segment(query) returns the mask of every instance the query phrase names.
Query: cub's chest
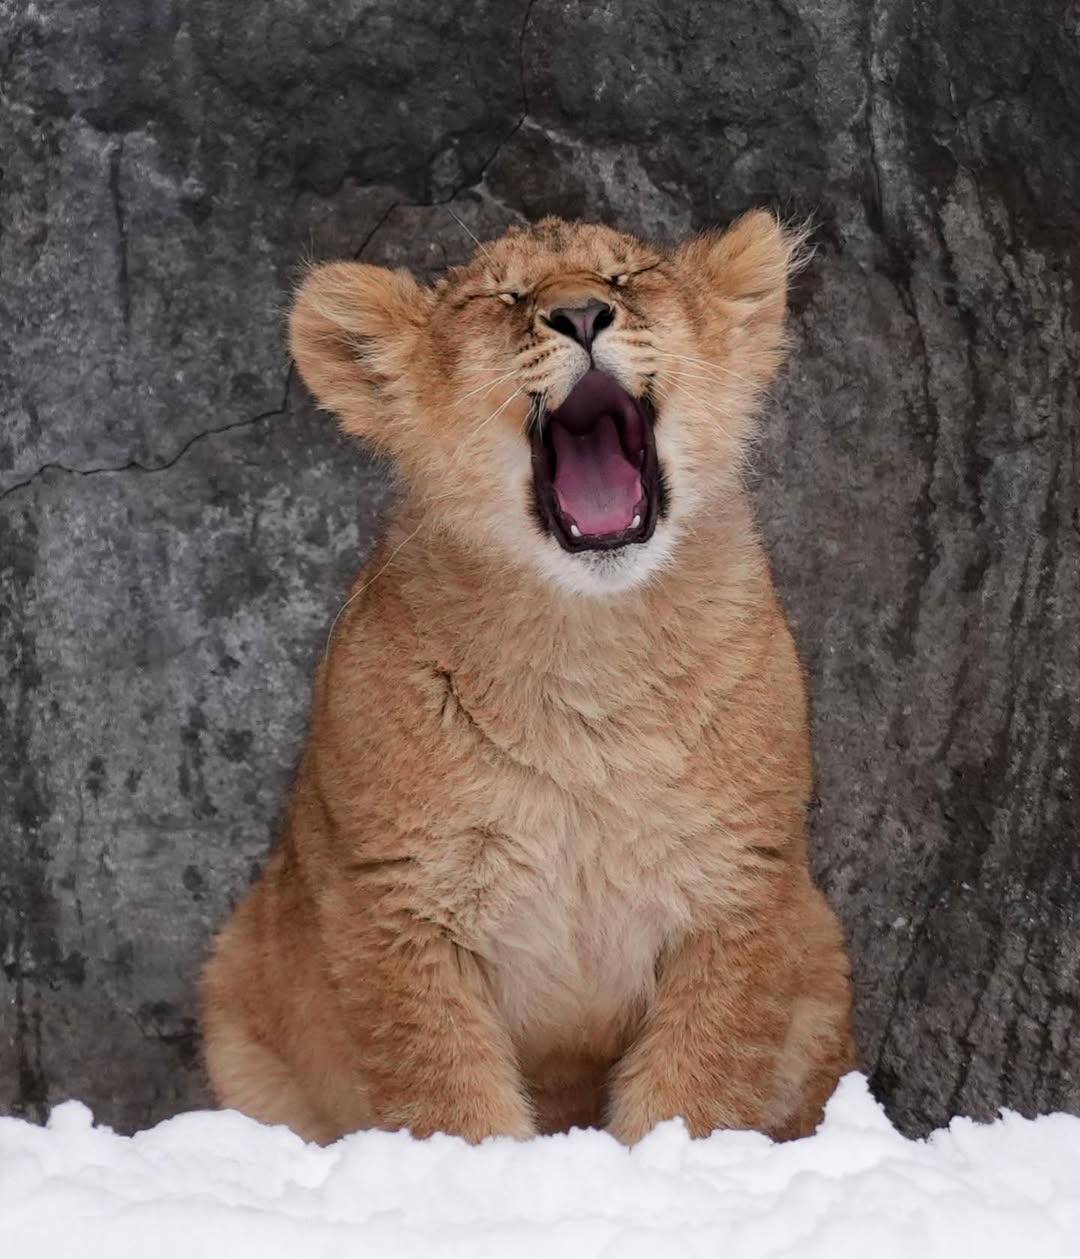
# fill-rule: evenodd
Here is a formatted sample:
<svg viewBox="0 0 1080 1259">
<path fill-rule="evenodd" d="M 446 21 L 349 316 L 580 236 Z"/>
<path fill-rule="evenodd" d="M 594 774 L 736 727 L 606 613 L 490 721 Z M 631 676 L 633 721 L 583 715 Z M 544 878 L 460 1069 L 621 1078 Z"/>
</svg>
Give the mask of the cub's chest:
<svg viewBox="0 0 1080 1259">
<path fill-rule="evenodd" d="M 653 991 L 657 961 L 664 947 L 687 931 L 691 905 L 675 869 L 665 869 L 664 844 L 629 826 L 626 818 L 607 828 L 595 817 L 581 817 L 533 830 L 481 828 L 464 839 L 467 855 L 449 881 L 453 886 L 453 933 L 481 962 L 502 1015 L 516 1039 L 533 1047 L 600 1047 L 613 1053 L 623 1029 L 636 1017 Z"/>
<path fill-rule="evenodd" d="M 481 961 L 508 1026 L 529 1043 L 608 1040 L 650 996 L 661 951 L 688 931 L 702 878 L 696 837 L 710 825 L 709 810 L 687 781 L 685 746 L 677 730 L 656 711 L 622 709 L 612 716 L 572 714 L 567 703 L 519 704 L 471 701 L 468 689 L 458 687 L 444 716 L 457 741 L 454 776 L 480 823 L 448 836 L 439 860 L 439 907 L 455 938 Z"/>
<path fill-rule="evenodd" d="M 523 1038 L 558 1045 L 615 1040 L 649 998 L 654 986 L 657 960 L 666 943 L 681 930 L 686 916 L 679 897 L 635 885 L 634 879 L 613 878 L 602 862 L 585 869 L 568 861 L 555 878 L 529 887 L 524 881 L 503 919 L 490 930 L 485 951 L 489 972 L 504 1018 Z"/>
</svg>

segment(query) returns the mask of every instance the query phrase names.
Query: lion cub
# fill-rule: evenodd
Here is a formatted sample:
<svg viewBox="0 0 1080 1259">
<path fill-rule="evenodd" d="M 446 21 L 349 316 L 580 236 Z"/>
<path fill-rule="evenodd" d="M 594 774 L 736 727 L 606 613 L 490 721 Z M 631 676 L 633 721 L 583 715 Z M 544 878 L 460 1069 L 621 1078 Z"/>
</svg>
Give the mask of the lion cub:
<svg viewBox="0 0 1080 1259">
<path fill-rule="evenodd" d="M 323 1143 L 364 1127 L 514 1138 L 596 1124 L 633 1143 L 661 1120 L 681 1114 L 694 1134 L 741 1126 L 787 1138 L 812 1131 L 839 1076 L 853 1065 L 849 973 L 839 926 L 807 871 L 806 814 L 811 778 L 804 680 L 741 484 L 740 468 L 758 397 L 780 362 L 788 274 L 800 242 L 759 211 L 669 252 L 601 227 L 548 219 L 489 244 L 429 289 L 402 273 L 354 263 L 320 266 L 307 277 L 291 315 L 291 347 L 303 379 L 347 429 L 394 456 L 406 486 L 402 504 L 337 624 L 316 684 L 310 731 L 280 848 L 221 936 L 204 978 L 206 1058 L 219 1102 Z"/>
</svg>

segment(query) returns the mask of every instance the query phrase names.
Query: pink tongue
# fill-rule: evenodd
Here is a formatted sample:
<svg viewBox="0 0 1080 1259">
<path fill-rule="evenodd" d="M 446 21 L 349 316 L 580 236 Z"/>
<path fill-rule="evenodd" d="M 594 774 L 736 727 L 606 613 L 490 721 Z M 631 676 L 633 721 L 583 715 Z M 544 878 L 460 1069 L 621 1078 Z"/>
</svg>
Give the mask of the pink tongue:
<svg viewBox="0 0 1080 1259">
<path fill-rule="evenodd" d="M 552 437 L 555 451 L 556 469 L 553 484 L 560 509 L 586 534 L 603 534 L 619 532 L 629 527 L 643 493 L 639 473 L 623 453 L 615 421 L 611 416 L 602 416 L 585 435 L 577 436 L 557 421 L 552 423 Z"/>
</svg>

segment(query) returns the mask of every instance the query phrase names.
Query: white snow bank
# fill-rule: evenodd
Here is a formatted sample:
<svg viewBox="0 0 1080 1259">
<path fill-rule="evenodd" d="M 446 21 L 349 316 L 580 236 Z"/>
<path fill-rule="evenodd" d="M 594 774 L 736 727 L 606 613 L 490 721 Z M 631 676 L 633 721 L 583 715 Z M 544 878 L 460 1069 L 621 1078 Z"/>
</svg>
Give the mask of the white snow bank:
<svg viewBox="0 0 1080 1259">
<path fill-rule="evenodd" d="M 85 1106 L 71 1101 L 55 1109 L 46 1128 L 0 1118 L 0 1254 L 20 1259 L 210 1257 L 274 1259 L 457 1257 L 469 1259 L 557 1256 L 561 1259 L 665 1259 L 670 1256 L 904 1259 L 1023 1257 L 1080 1259 L 1080 1119 L 1057 1114 L 1031 1121 L 1010 1113 L 984 1127 L 960 1119 L 922 1143 L 900 1137 L 871 1098 L 861 1075 L 843 1080 L 816 1137 L 780 1146 L 759 1135 L 730 1132 L 691 1142 L 678 1121 L 663 1125 L 629 1152 L 601 1132 L 580 1132 L 521 1143 L 497 1139 L 474 1149 L 449 1136 L 417 1142 L 405 1134 L 359 1133 L 327 1149 L 306 1145 L 286 1129 L 263 1127 L 235 1113 L 191 1113 L 129 1138 L 95 1127 Z"/>
</svg>

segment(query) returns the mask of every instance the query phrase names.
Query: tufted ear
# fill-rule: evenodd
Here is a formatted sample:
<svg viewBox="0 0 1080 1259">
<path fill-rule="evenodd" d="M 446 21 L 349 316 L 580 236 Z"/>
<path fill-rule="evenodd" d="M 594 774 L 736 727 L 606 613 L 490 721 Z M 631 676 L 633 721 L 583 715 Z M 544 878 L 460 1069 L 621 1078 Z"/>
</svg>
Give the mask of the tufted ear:
<svg viewBox="0 0 1080 1259">
<path fill-rule="evenodd" d="M 347 431 L 380 445 L 391 446 L 395 408 L 386 406 L 389 391 L 407 374 L 432 296 L 407 273 L 356 263 L 334 263 L 316 267 L 306 278 L 295 299 L 290 318 L 290 349 L 305 383 L 322 406 L 336 413 Z"/>
<path fill-rule="evenodd" d="M 787 302 L 789 277 L 806 261 L 806 232 L 784 227 L 774 215 L 758 209 L 742 216 L 725 231 L 706 233 L 686 243 L 675 253 L 688 287 L 697 293 L 704 319 L 718 318 L 724 331 L 733 335 L 737 345 L 751 353 L 759 355 L 761 375 L 770 376 L 779 360 Z"/>
</svg>

